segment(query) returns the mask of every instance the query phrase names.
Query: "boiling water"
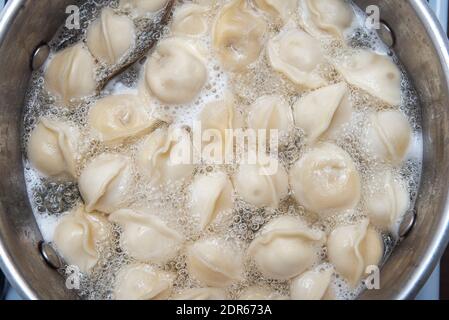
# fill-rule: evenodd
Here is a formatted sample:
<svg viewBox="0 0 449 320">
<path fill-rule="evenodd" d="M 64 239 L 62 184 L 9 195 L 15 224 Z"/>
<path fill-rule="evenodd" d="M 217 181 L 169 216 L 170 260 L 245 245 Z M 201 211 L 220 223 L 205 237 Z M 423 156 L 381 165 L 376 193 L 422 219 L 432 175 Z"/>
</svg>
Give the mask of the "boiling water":
<svg viewBox="0 0 449 320">
<path fill-rule="evenodd" d="M 110 147 L 92 139 L 86 119 L 90 108 L 99 97 L 90 97 L 71 110 L 59 106 L 44 88 L 43 69 L 33 73 L 24 109 L 23 144 L 26 184 L 34 214 L 45 240 L 51 242 L 56 224 L 63 215 L 82 202 L 76 183 L 51 181 L 41 177 L 31 166 L 26 157 L 26 147 L 29 135 L 40 117 L 46 116 L 71 122 L 82 129 L 82 155 L 78 162 L 78 174 L 89 160 L 106 151 L 134 156 L 142 138 L 117 147 Z M 264 54 L 245 74 L 231 75 L 223 71 L 217 61 L 212 57 L 208 61 L 209 81 L 197 99 L 188 105 L 178 106 L 166 106 L 155 100 L 147 106 L 148 110 L 171 120 L 178 125 L 191 125 L 205 103 L 222 98 L 228 88 L 236 94 L 238 111 L 245 115 L 245 107 L 264 94 L 279 94 L 292 104 L 306 92 L 300 92 L 269 66 Z M 278 210 L 254 208 L 235 195 L 235 208 L 207 230 L 207 236 L 221 236 L 232 241 L 244 251 L 260 228 L 274 217 L 281 215 L 301 216 L 314 227 L 329 232 L 337 225 L 357 221 L 364 217 L 362 201 L 353 213 L 319 221 L 289 197 L 283 200 Z M 135 179 L 136 191 L 130 200 L 134 207 L 149 207 L 173 228 L 184 234 L 188 244 L 204 236 L 197 228 L 198 222 L 189 215 L 186 208 L 187 195 L 182 184 L 174 184 L 161 189 L 150 187 L 136 174 Z M 362 176 L 363 193 L 373 187 L 368 183 L 375 173 L 384 166 L 369 157 L 361 144 L 360 139 L 369 112 L 386 108 L 384 104 L 355 87 L 351 87 L 351 99 L 356 112 L 336 143 L 351 155 Z M 119 240 L 121 231 L 118 226 L 113 226 L 111 247 L 103 252 L 100 261 L 91 274 L 82 276 L 80 296 L 90 299 L 112 299 L 112 284 L 119 269 L 132 260 L 120 249 Z M 400 168 L 389 168 L 401 176 L 408 183 L 412 208 L 417 193 L 421 168 L 422 146 L 418 98 L 407 76 L 403 72 L 401 109 L 408 117 L 413 129 L 413 144 L 404 165 Z M 97 17 L 102 7 L 106 5 L 117 7 L 117 1 L 88 1 L 81 8 L 81 30 L 68 30 L 62 27 L 50 44 L 53 53 L 85 38 L 85 31 L 90 21 Z M 378 38 L 376 33 L 363 27 L 366 17 L 361 9 L 353 6 L 358 16 L 352 28 L 345 33 L 352 47 L 369 48 L 377 52 L 391 55 L 400 66 L 395 56 Z M 269 288 L 281 295 L 288 296 L 289 281 L 277 281 L 264 278 L 248 260 L 245 268 L 246 280 L 227 288 L 230 298 L 236 298 L 241 291 L 250 285 L 258 284 Z M 106 86 L 100 96 L 122 93 L 137 93 L 144 60 L 136 63 Z M 295 130 L 286 137 L 282 137 L 279 158 L 287 168 L 297 161 L 306 149 L 301 130 Z M 186 269 L 185 252 L 181 251 L 177 258 L 159 267 L 176 273 L 175 290 L 198 286 L 196 280 L 191 278 Z M 354 299 L 363 289 L 363 285 L 351 291 L 343 280 L 337 276 L 332 284 L 340 299 Z M 345 52 L 340 43 L 328 41 L 322 43 L 328 59 L 337 59 Z M 344 80 L 330 65 L 320 71 L 330 84 Z M 395 244 L 393 236 L 383 233 L 387 253 L 391 251 Z M 211 166 L 198 166 L 196 173 L 207 172 L 217 169 Z M 199 40 L 206 49 L 210 49 L 210 36 L 205 36 Z M 279 27 L 273 24 L 270 28 L 271 37 L 279 31 Z M 210 23 L 220 7 L 218 3 L 210 14 Z M 234 165 L 221 167 L 231 174 L 235 169 Z M 321 257 L 326 261 L 326 251 L 318 250 Z M 170 36 L 170 31 L 166 29 L 163 36 Z"/>
</svg>

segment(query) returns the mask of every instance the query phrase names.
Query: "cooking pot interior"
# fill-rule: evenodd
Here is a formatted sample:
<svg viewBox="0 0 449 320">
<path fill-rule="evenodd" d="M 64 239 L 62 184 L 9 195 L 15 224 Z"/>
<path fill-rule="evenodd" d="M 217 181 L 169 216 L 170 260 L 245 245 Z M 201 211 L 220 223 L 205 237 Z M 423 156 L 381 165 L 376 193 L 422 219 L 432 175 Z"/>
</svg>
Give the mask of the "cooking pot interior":
<svg viewBox="0 0 449 320">
<path fill-rule="evenodd" d="M 422 116 L 424 155 L 421 186 L 416 205 L 416 222 L 413 229 L 396 249 L 381 271 L 381 290 L 369 290 L 361 295 L 361 299 L 395 299 L 412 298 L 425 282 L 447 243 L 449 219 L 447 204 L 447 197 L 449 182 L 449 134 L 448 57 L 446 40 L 439 35 L 440 30 L 423 0 L 400 1 L 390 0 L 377 0 L 376 5 L 380 7 L 381 17 L 391 28 L 396 36 L 395 50 L 408 72 L 418 92 L 422 107 Z M 13 284 L 22 296 L 34 299 L 67 299 L 76 297 L 75 293 L 67 289 L 60 274 L 45 263 L 39 252 L 38 246 L 41 236 L 31 210 L 26 191 L 22 165 L 21 134 L 22 108 L 31 72 L 30 61 L 33 51 L 39 44 L 49 41 L 67 17 L 65 9 L 74 0 L 16 0 L 9 3 L 9 9 L 0 22 L 0 111 L 0 240 L 1 266 Z M 363 9 L 372 4 L 371 0 L 357 0 L 357 4 Z"/>
</svg>

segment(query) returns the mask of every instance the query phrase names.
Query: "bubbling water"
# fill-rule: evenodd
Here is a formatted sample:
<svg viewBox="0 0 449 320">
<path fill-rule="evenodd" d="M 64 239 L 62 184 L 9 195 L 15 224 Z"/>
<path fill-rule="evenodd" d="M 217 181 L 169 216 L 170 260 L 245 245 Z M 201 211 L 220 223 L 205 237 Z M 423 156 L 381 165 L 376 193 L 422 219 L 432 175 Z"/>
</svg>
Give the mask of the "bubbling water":
<svg viewBox="0 0 449 320">
<path fill-rule="evenodd" d="M 137 93 L 143 73 L 145 58 L 130 66 L 127 70 L 110 81 L 99 96 L 88 97 L 72 109 L 63 108 L 45 90 L 42 69 L 33 73 L 26 99 L 23 117 L 23 149 L 26 185 L 33 211 L 44 238 L 48 242 L 52 241 L 54 229 L 62 214 L 82 203 L 76 182 L 52 181 L 40 176 L 27 160 L 26 149 L 30 134 L 41 116 L 70 122 L 82 129 L 80 157 L 77 161 L 77 176 L 89 161 L 104 152 L 132 155 L 133 161 L 144 136 L 116 146 L 109 146 L 93 139 L 87 121 L 90 108 L 101 97 L 112 94 Z M 233 193 L 234 207 L 223 220 L 213 224 L 204 231 L 198 229 L 198 220 L 190 216 L 187 206 L 189 200 L 188 183 L 193 177 L 161 187 L 150 186 L 137 172 L 134 176 L 135 192 L 128 201 L 136 208 L 148 208 L 185 237 L 186 244 L 177 257 L 158 267 L 175 273 L 174 291 L 178 292 L 186 288 L 198 287 L 199 283 L 189 275 L 186 264 L 186 246 L 203 237 L 220 236 L 234 243 L 243 252 L 263 226 L 276 217 L 287 215 L 301 217 L 313 227 L 329 233 L 337 226 L 358 221 L 365 217 L 362 200 L 353 212 L 321 220 L 294 201 L 291 194 L 281 201 L 278 209 L 258 208 L 247 203 L 237 195 Z M 272 70 L 264 53 L 250 67 L 247 73 L 235 74 L 226 74 L 212 55 L 207 58 L 208 81 L 198 97 L 189 104 L 177 106 L 167 106 L 153 98 L 145 107 L 148 113 L 155 114 L 177 125 L 191 126 L 206 103 L 223 98 L 229 87 L 235 92 L 238 108 L 242 112 L 260 96 L 270 94 L 279 94 L 291 105 L 306 93 L 293 86 L 291 82 Z M 417 195 L 421 168 L 422 146 L 419 105 L 417 95 L 406 73 L 402 71 L 402 100 L 400 108 L 408 118 L 413 130 L 413 142 L 408 158 L 402 167 L 396 168 L 377 162 L 369 156 L 361 143 L 360 139 L 369 112 L 386 109 L 385 104 L 357 88 L 350 86 L 350 98 L 355 111 L 350 122 L 344 128 L 336 144 L 349 153 L 361 175 L 362 185 L 366 185 L 380 169 L 387 168 L 405 180 L 409 189 L 412 206 Z M 88 299 L 112 299 L 114 279 L 122 266 L 135 262 L 120 247 L 121 228 L 114 224 L 109 246 L 102 252 L 98 263 L 89 275 L 82 275 L 79 296 Z M 52 52 L 56 52 L 77 42 L 85 40 L 87 26 L 99 15 L 101 8 L 107 5 L 117 8 L 117 1 L 100 0 L 87 0 L 81 8 L 81 30 L 61 29 L 50 43 Z M 290 282 L 267 279 L 259 272 L 252 261 L 245 259 L 245 280 L 226 288 L 229 298 L 238 298 L 245 288 L 255 285 L 267 288 L 281 296 L 289 296 Z M 360 9 L 353 5 L 357 16 L 355 24 L 346 34 L 349 45 L 356 48 L 369 48 L 377 52 L 389 54 L 403 71 L 400 63 L 393 53 L 380 41 L 375 32 L 364 28 L 363 23 L 366 17 Z M 297 128 L 281 140 L 279 158 L 288 170 L 307 150 L 303 132 Z M 339 299 L 354 299 L 365 287 L 361 284 L 355 289 L 350 289 L 344 279 L 337 275 L 331 283 Z M 336 60 L 345 52 L 341 44 L 334 41 L 322 41 L 322 46 L 329 61 Z M 320 72 L 329 83 L 336 83 L 343 80 L 330 63 L 322 66 Z M 213 166 L 199 165 L 195 170 L 194 175 L 221 169 L 231 176 L 235 169 L 236 165 Z M 390 235 L 382 233 L 387 257 L 396 244 Z M 209 52 L 213 52 L 209 35 L 197 39 Z M 327 255 L 325 247 L 318 250 L 319 260 L 326 261 Z M 279 32 L 279 26 L 272 24 L 269 28 L 269 37 Z M 218 3 L 211 11 L 209 18 L 210 24 L 220 7 Z M 163 33 L 162 38 L 171 36 L 167 27 Z"/>
</svg>

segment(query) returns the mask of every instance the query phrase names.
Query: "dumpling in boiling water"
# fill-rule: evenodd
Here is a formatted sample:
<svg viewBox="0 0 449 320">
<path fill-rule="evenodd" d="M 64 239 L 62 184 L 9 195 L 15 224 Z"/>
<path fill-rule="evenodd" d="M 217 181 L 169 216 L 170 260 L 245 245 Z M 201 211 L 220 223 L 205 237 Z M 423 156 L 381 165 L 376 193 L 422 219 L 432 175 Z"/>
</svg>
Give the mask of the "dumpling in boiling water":
<svg viewBox="0 0 449 320">
<path fill-rule="evenodd" d="M 234 186 L 238 195 L 242 197 L 244 201 L 258 207 L 266 207 L 277 208 L 281 200 L 288 195 L 288 175 L 281 163 L 279 163 L 277 159 L 271 158 L 267 158 L 267 161 L 259 161 L 255 164 L 250 164 L 246 162 L 240 164 L 239 168 L 233 178 Z"/>
<path fill-rule="evenodd" d="M 28 143 L 27 154 L 32 165 L 42 174 L 49 177 L 64 177 L 68 176 L 72 178 L 76 176 L 76 160 L 78 153 L 78 146 L 80 135 L 78 128 L 64 122 L 42 118 L 32 132 Z"/>
<path fill-rule="evenodd" d="M 310 270 L 304 273 L 293 279 L 290 286 L 291 296 L 292 300 L 335 300 L 335 292 L 331 286 L 331 282 L 334 271 L 334 269 L 327 266 L 321 265 L 314 269 L 315 270 Z"/>
<path fill-rule="evenodd" d="M 100 257 L 101 252 L 105 249 L 110 233 L 110 227 L 108 222 L 101 214 L 91 214 L 86 212 L 83 207 L 79 207 L 63 217 L 59 222 L 55 230 L 53 240 L 57 249 L 68 265 L 75 265 L 83 272 L 87 273 L 96 265 Z"/>
<path fill-rule="evenodd" d="M 151 118 L 144 108 L 143 104 L 138 97 L 133 95 L 124 94 L 122 95 L 113 95 L 102 98 L 95 103 L 91 109 L 89 115 L 89 123 L 99 140 L 111 144 L 121 143 L 127 138 L 140 135 L 148 131 L 157 124 L 158 120 Z"/>
<path fill-rule="evenodd" d="M 226 292 L 220 288 L 205 287 L 203 288 L 195 288 L 187 289 L 174 296 L 172 299 L 175 300 L 226 300 Z"/>
<path fill-rule="evenodd" d="M 345 30 L 351 27 L 355 16 L 352 8 L 348 1 L 344 0 L 300 0 L 300 18 L 301 24 L 308 33 L 315 37 L 329 36 L 337 38 L 343 38 L 343 34 Z"/>
<path fill-rule="evenodd" d="M 200 222 L 200 228 L 203 230 L 216 220 L 220 216 L 218 215 L 229 213 L 233 207 L 233 186 L 228 176 L 222 172 L 216 172 L 206 175 L 200 175 L 196 176 L 190 188 L 190 209 L 192 216 L 198 217 Z"/>
<path fill-rule="evenodd" d="M 394 63 L 390 57 L 366 50 L 353 50 L 345 56 L 342 60 L 335 63 L 337 69 L 350 84 L 366 91 L 370 94 L 388 104 L 394 106 L 400 105 L 401 101 L 401 73 L 399 69 Z"/>
<path fill-rule="evenodd" d="M 248 249 L 248 254 L 254 261 L 259 269 L 265 277 L 282 280 L 286 280 L 291 278 L 300 274 L 313 265 L 319 258 L 318 254 L 320 247 L 325 241 L 325 235 L 322 231 L 309 228 L 305 223 L 297 218 L 288 216 L 276 218 L 263 227 L 258 236 L 253 240 Z"/>
<path fill-rule="evenodd" d="M 236 281 L 242 280 L 243 276 L 243 264 L 241 254 L 237 248 L 232 244 L 223 239 L 217 238 L 210 238 L 197 241 L 187 249 L 187 265 L 190 272 L 196 279 L 207 285 L 215 287 L 226 287 Z"/>
<path fill-rule="evenodd" d="M 159 270 L 155 267 L 147 264 L 142 264 L 136 263 L 124 267 L 119 271 L 114 288 L 114 298 L 117 300 L 167 300 L 171 293 L 175 276 L 174 274 Z"/>
<path fill-rule="evenodd" d="M 257 286 L 251 286 L 243 290 L 238 299 L 239 300 L 287 300 L 287 298 L 275 292 L 263 287 Z"/>
<path fill-rule="evenodd" d="M 234 0 L 223 7 L 219 13 L 212 32 L 213 40 L 213 45 L 220 60 L 224 68 L 230 71 L 237 72 L 244 71 L 247 67 L 258 59 L 263 48 L 264 42 L 264 36 L 267 29 L 267 24 L 263 18 L 256 11 L 252 9 L 248 1 L 244 0 Z"/>
<path fill-rule="evenodd" d="M 345 82 L 321 88 L 308 94 L 299 100 L 294 106 L 294 117 L 296 126 L 304 130 L 310 143 L 313 143 L 320 139 L 330 139 L 335 138 L 339 130 L 346 123 L 350 121 L 353 109 L 349 97 L 349 91 Z"/>
<path fill-rule="evenodd" d="M 348 282 L 352 288 L 356 286 L 369 265 L 378 266 L 382 259 L 384 248 L 383 242 L 380 235 L 376 230 L 369 226 L 369 220 L 365 219 L 354 225 L 340 226 L 333 230 L 328 239 L 327 245 L 329 261 L 335 266 L 337 272 L 341 274 Z"/>
<path fill-rule="evenodd" d="M 170 0 L 120 0 L 120 8 L 122 8 L 126 10 L 129 10 L 138 15 L 144 15 L 148 13 L 151 13 L 156 12 L 164 8 Z"/>
<path fill-rule="evenodd" d="M 152 184 L 165 184 L 169 182 L 176 182 L 189 179 L 193 173 L 194 167 L 192 163 L 192 147 L 190 135 L 185 129 L 173 127 L 162 127 L 155 130 L 143 143 L 140 147 L 137 156 L 137 164 L 141 173 L 148 177 Z"/>
<path fill-rule="evenodd" d="M 86 206 L 87 212 L 98 211 L 105 213 L 111 213 L 126 204 L 127 198 L 131 192 L 133 177 L 132 178 L 131 159 L 125 156 L 114 154 L 101 154 L 89 163 L 82 171 L 78 181 L 80 193 Z"/>
<path fill-rule="evenodd" d="M 168 227 L 166 223 L 156 216 L 138 211 L 127 209 L 121 209 L 113 213 L 109 216 L 109 220 L 116 223 L 122 227 L 123 232 L 120 239 L 121 246 L 129 256 L 138 260 L 157 263 L 163 263 L 175 257 L 183 238 L 181 234 L 175 230 Z"/>
<path fill-rule="evenodd" d="M 257 7 L 272 16 L 272 17 L 279 18 L 284 22 L 288 21 L 295 13 L 298 7 L 298 0 L 254 0 Z"/>
<path fill-rule="evenodd" d="M 173 20 L 171 27 L 172 32 L 176 35 L 197 36 L 205 34 L 208 30 L 208 16 L 207 16 L 209 9 L 208 7 L 202 5 L 191 3 L 186 3 L 176 9 L 174 13 Z"/>
<path fill-rule="evenodd" d="M 50 61 L 45 71 L 45 84 L 48 91 L 62 100 L 64 104 L 68 105 L 82 98 L 93 95 L 96 91 L 95 70 L 95 62 L 89 51 L 80 43 L 56 53 Z"/>
<path fill-rule="evenodd" d="M 101 13 L 100 18 L 94 21 L 89 27 L 87 31 L 87 44 L 90 51 L 99 61 L 104 62 L 110 65 L 117 63 L 132 47 L 135 41 L 135 29 L 133 21 L 126 16 L 122 16 L 115 14 L 111 8 L 104 8 Z"/>
<path fill-rule="evenodd" d="M 270 96 L 263 96 L 256 100 L 254 104 L 251 106 L 248 117 L 248 127 L 255 130 L 266 129 L 268 135 L 270 130 L 278 130 L 280 134 L 288 132 L 291 128 L 293 122 L 291 109 L 287 102 L 277 95 L 272 95 Z"/>
<path fill-rule="evenodd" d="M 359 202 L 361 191 L 360 175 L 354 163 L 349 154 L 337 146 L 329 143 L 323 143 L 305 154 L 290 170 L 290 181 L 295 199 L 308 210 L 319 214 L 322 218 L 335 214 L 344 210 L 353 209 Z"/>
<path fill-rule="evenodd" d="M 202 160 L 207 162 L 216 163 L 223 163 L 226 156 L 226 152 L 231 152 L 233 147 L 233 139 L 228 139 L 226 132 L 226 129 L 238 129 L 243 127 L 243 123 L 244 121 L 241 113 L 236 110 L 234 97 L 230 93 L 226 93 L 224 98 L 213 102 L 207 103 L 202 110 L 199 116 L 199 121 L 201 125 L 203 145 L 202 152 Z"/>
<path fill-rule="evenodd" d="M 371 181 L 369 186 L 371 189 L 365 196 L 366 212 L 372 224 L 382 229 L 391 231 L 395 234 L 397 234 L 398 228 L 398 221 L 406 212 L 410 206 L 410 197 L 405 182 L 393 176 L 392 172 L 388 171 L 386 172 L 382 172 Z"/>
<path fill-rule="evenodd" d="M 196 98 L 204 86 L 208 78 L 208 73 L 205 59 L 195 45 L 185 39 L 177 38 L 169 38 L 161 41 L 149 58 L 145 66 L 144 84 L 147 90 L 153 94 L 161 101 L 168 104 L 181 104 L 188 103 Z"/>
<path fill-rule="evenodd" d="M 280 33 L 268 42 L 267 51 L 269 62 L 272 68 L 285 76 L 296 85 L 302 86 L 307 88 L 314 89 L 325 85 L 325 80 L 319 74 L 319 66 L 326 62 L 320 46 L 320 43 L 305 32 L 295 28 L 288 28 L 280 32 Z"/>
<path fill-rule="evenodd" d="M 392 110 L 388 110 L 372 114 L 369 119 L 369 123 L 364 134 L 364 143 L 369 153 L 379 160 L 390 162 L 396 165 L 401 163 L 404 159 L 409 149 L 412 136 L 412 132 L 410 124 L 407 118 L 400 111 Z"/>
</svg>

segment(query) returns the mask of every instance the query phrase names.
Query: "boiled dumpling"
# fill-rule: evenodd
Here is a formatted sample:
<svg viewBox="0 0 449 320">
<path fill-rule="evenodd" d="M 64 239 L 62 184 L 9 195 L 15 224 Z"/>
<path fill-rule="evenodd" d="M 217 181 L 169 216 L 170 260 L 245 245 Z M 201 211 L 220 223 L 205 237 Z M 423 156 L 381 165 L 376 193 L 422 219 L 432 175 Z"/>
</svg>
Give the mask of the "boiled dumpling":
<svg viewBox="0 0 449 320">
<path fill-rule="evenodd" d="M 114 289 L 114 298 L 117 300 L 165 300 L 170 296 L 172 289 L 175 275 L 171 273 L 159 270 L 153 266 L 145 264 L 139 264 L 135 263 L 124 267 L 118 273 Z"/>
<path fill-rule="evenodd" d="M 197 4 L 191 3 L 186 3 L 177 9 L 174 13 L 173 21 L 171 27 L 172 32 L 176 35 L 199 36 L 205 34 L 208 30 L 208 16 L 207 16 L 209 9 L 205 6 Z"/>
<path fill-rule="evenodd" d="M 266 288 L 258 286 L 251 286 L 243 290 L 238 299 L 239 300 L 286 300 L 287 298 L 281 295 Z"/>
<path fill-rule="evenodd" d="M 203 147 L 202 150 L 202 160 L 211 163 L 217 163 L 222 164 L 225 160 L 227 155 L 232 154 L 233 143 L 233 139 L 226 134 L 226 129 L 238 129 L 243 127 L 243 116 L 236 110 L 234 98 L 230 93 L 226 93 L 225 98 L 211 102 L 205 105 L 200 114 L 198 119 L 201 126 Z"/>
<path fill-rule="evenodd" d="M 244 71 L 247 67 L 258 59 L 263 48 L 264 42 L 264 36 L 267 29 L 267 23 L 256 11 L 252 9 L 248 1 L 244 0 L 234 0 L 222 8 L 217 18 L 212 32 L 213 36 L 213 45 L 222 64 L 225 69 L 235 72 Z"/>
<path fill-rule="evenodd" d="M 290 170 L 290 181 L 295 199 L 307 209 L 318 214 L 322 217 L 326 217 L 345 210 L 352 209 L 358 204 L 360 198 L 361 188 L 360 175 L 354 163 L 349 154 L 337 146 L 329 143 L 323 143 L 305 154 Z"/>
<path fill-rule="evenodd" d="M 343 34 L 345 30 L 351 27 L 355 16 L 350 4 L 345 0 L 300 0 L 300 20 L 302 25 L 307 32 L 316 37 L 325 36 L 330 36 L 338 38 L 343 38 Z"/>
<path fill-rule="evenodd" d="M 298 7 L 298 0 L 256 0 L 254 1 L 258 8 L 259 8 L 270 15 L 276 18 L 280 18 L 284 22 L 288 21 L 295 13 Z"/>
<path fill-rule="evenodd" d="M 312 89 L 325 85 L 325 80 L 319 74 L 319 66 L 326 62 L 318 41 L 303 31 L 295 28 L 288 28 L 280 33 L 268 42 L 267 49 L 269 62 L 272 68 L 286 76 L 291 81 L 297 85 Z"/>
<path fill-rule="evenodd" d="M 132 183 L 133 179 L 131 165 L 130 167 L 131 160 L 126 156 L 114 154 L 101 154 L 88 164 L 81 173 L 78 182 L 80 193 L 86 206 L 87 212 L 98 211 L 106 213 L 111 213 L 126 204 L 127 197 L 131 192 Z"/>
<path fill-rule="evenodd" d="M 365 204 L 368 216 L 372 224 L 382 229 L 391 231 L 397 235 L 398 221 L 406 212 L 410 206 L 410 200 L 409 193 L 405 184 L 404 181 L 396 179 L 390 171 L 380 173 L 369 186 L 372 188 L 365 196 Z"/>
<path fill-rule="evenodd" d="M 172 104 L 181 104 L 188 103 L 196 98 L 204 86 L 208 78 L 208 73 L 205 59 L 195 45 L 187 40 L 179 38 L 168 38 L 160 42 L 150 57 L 145 67 L 144 83 L 148 91 L 155 95 L 158 99 L 165 103 Z"/>
<path fill-rule="evenodd" d="M 369 153 L 379 160 L 390 162 L 394 164 L 399 164 L 404 160 L 410 145 L 412 134 L 411 126 L 406 117 L 400 111 L 390 110 L 382 111 L 371 115 L 369 121 L 364 137 L 364 143 Z"/>
<path fill-rule="evenodd" d="M 222 172 L 215 172 L 207 175 L 200 175 L 196 176 L 190 188 L 191 192 L 190 205 L 190 210 L 192 215 L 199 218 L 200 226 L 202 231 L 217 219 L 219 215 L 229 213 L 233 207 L 233 186 L 228 176 Z"/>
<path fill-rule="evenodd" d="M 76 160 L 78 153 L 78 142 L 80 138 L 79 129 L 64 122 L 42 118 L 38 124 L 33 130 L 30 136 L 27 151 L 28 157 L 32 165 L 42 174 L 49 177 L 63 177 L 68 176 L 72 178 L 76 176 Z"/>
<path fill-rule="evenodd" d="M 280 162 L 277 159 L 271 158 L 267 161 L 259 161 L 255 164 L 244 163 L 240 164 L 239 168 L 233 178 L 234 186 L 237 194 L 241 196 L 243 200 L 257 207 L 266 207 L 277 208 L 281 200 L 288 195 L 288 174 Z"/>
<path fill-rule="evenodd" d="M 189 247 L 187 254 L 187 265 L 190 272 L 195 278 L 207 285 L 217 287 L 225 287 L 233 283 L 233 282 L 242 280 L 243 274 L 243 264 L 241 254 L 233 245 L 225 240 L 217 238 L 211 238 L 209 239 L 199 240 Z"/>
<path fill-rule="evenodd" d="M 126 10 L 129 10 L 139 15 L 144 15 L 148 13 L 151 13 L 156 12 L 160 10 L 166 6 L 166 4 L 171 0 L 120 0 L 120 7 Z"/>
<path fill-rule="evenodd" d="M 263 96 L 256 100 L 254 104 L 251 106 L 248 117 L 248 127 L 255 130 L 263 129 L 266 130 L 268 135 L 270 130 L 277 130 L 281 133 L 287 133 L 291 127 L 293 122 L 291 109 L 287 102 L 277 95 L 272 95 L 270 96 Z"/>
<path fill-rule="evenodd" d="M 263 275 L 269 278 L 283 280 L 287 280 L 300 274 L 313 265 L 319 258 L 318 254 L 320 247 L 325 241 L 325 235 L 322 231 L 309 228 L 305 223 L 297 218 L 289 216 L 285 216 L 276 218 L 263 227 L 259 235 L 253 240 L 248 249 L 248 255 L 252 258 Z"/>
<path fill-rule="evenodd" d="M 175 182 L 188 179 L 193 174 L 194 166 L 192 163 L 192 147 L 190 135 L 187 131 L 181 128 L 171 127 L 162 127 L 155 130 L 143 143 L 138 151 L 137 160 L 137 164 L 140 171 L 154 184 L 165 184 L 169 182 Z"/>
<path fill-rule="evenodd" d="M 329 261 L 335 266 L 337 272 L 341 274 L 348 282 L 353 287 L 355 287 L 365 272 L 367 267 L 373 265 L 378 266 L 382 259 L 384 247 L 380 234 L 369 225 L 369 220 L 365 219 L 357 224 L 338 227 L 332 231 L 327 241 L 327 245 Z"/>
<path fill-rule="evenodd" d="M 220 288 L 205 287 L 203 288 L 193 288 L 184 290 L 172 298 L 174 300 L 226 300 L 226 292 Z"/>
<path fill-rule="evenodd" d="M 70 104 L 82 98 L 93 95 L 96 91 L 95 70 L 95 62 L 89 51 L 80 43 L 56 53 L 50 61 L 45 71 L 45 85 L 49 92 L 61 99 L 64 104 Z"/>
<path fill-rule="evenodd" d="M 97 263 L 100 257 L 101 252 L 105 249 L 110 232 L 110 228 L 107 220 L 101 214 L 91 214 L 86 212 L 82 206 L 62 217 L 55 230 L 53 240 L 58 251 L 68 264 L 77 266 L 81 272 L 89 272 Z"/>
<path fill-rule="evenodd" d="M 331 284 L 332 277 L 335 269 L 325 266 L 321 265 L 316 268 L 316 269 L 308 271 L 300 275 L 292 280 L 290 288 L 292 300 L 332 300 L 335 298 L 335 294 Z"/>
<path fill-rule="evenodd" d="M 349 83 L 368 92 L 370 94 L 388 104 L 394 106 L 400 105 L 401 101 L 401 73 L 399 69 L 394 63 L 390 57 L 366 50 L 355 50 L 344 57 L 343 61 L 339 61 L 334 65 L 337 69 Z"/>
<path fill-rule="evenodd" d="M 116 223 L 122 227 L 123 231 L 120 241 L 122 247 L 128 255 L 140 261 L 144 261 L 158 263 L 163 263 L 175 257 L 183 238 L 181 234 L 175 230 L 168 227 L 166 223 L 159 218 L 153 215 L 134 210 L 126 209 L 121 209 L 113 213 L 109 216 L 109 220 Z"/>
<path fill-rule="evenodd" d="M 90 110 L 89 117 L 89 124 L 93 129 L 96 136 L 101 141 L 111 144 L 121 143 L 127 138 L 137 136 L 146 132 L 152 128 L 159 120 L 151 118 L 145 109 L 142 102 L 134 95 L 123 94 L 121 95 L 114 95 L 105 97 L 97 101 Z"/>
<path fill-rule="evenodd" d="M 126 16 L 122 16 L 115 14 L 111 8 L 105 8 L 102 11 L 99 19 L 95 20 L 89 27 L 87 31 L 87 45 L 92 54 L 100 61 L 111 65 L 119 62 L 132 47 L 135 41 L 135 29 L 133 21 Z"/>
<path fill-rule="evenodd" d="M 313 143 L 321 138 L 326 139 L 331 139 L 335 137 L 339 129 L 346 123 L 350 121 L 352 113 L 352 106 L 349 97 L 349 91 L 346 83 L 338 83 L 338 84 L 327 86 L 312 92 L 299 100 L 294 106 L 294 117 L 296 126 L 304 130 L 310 142 Z"/>
</svg>

